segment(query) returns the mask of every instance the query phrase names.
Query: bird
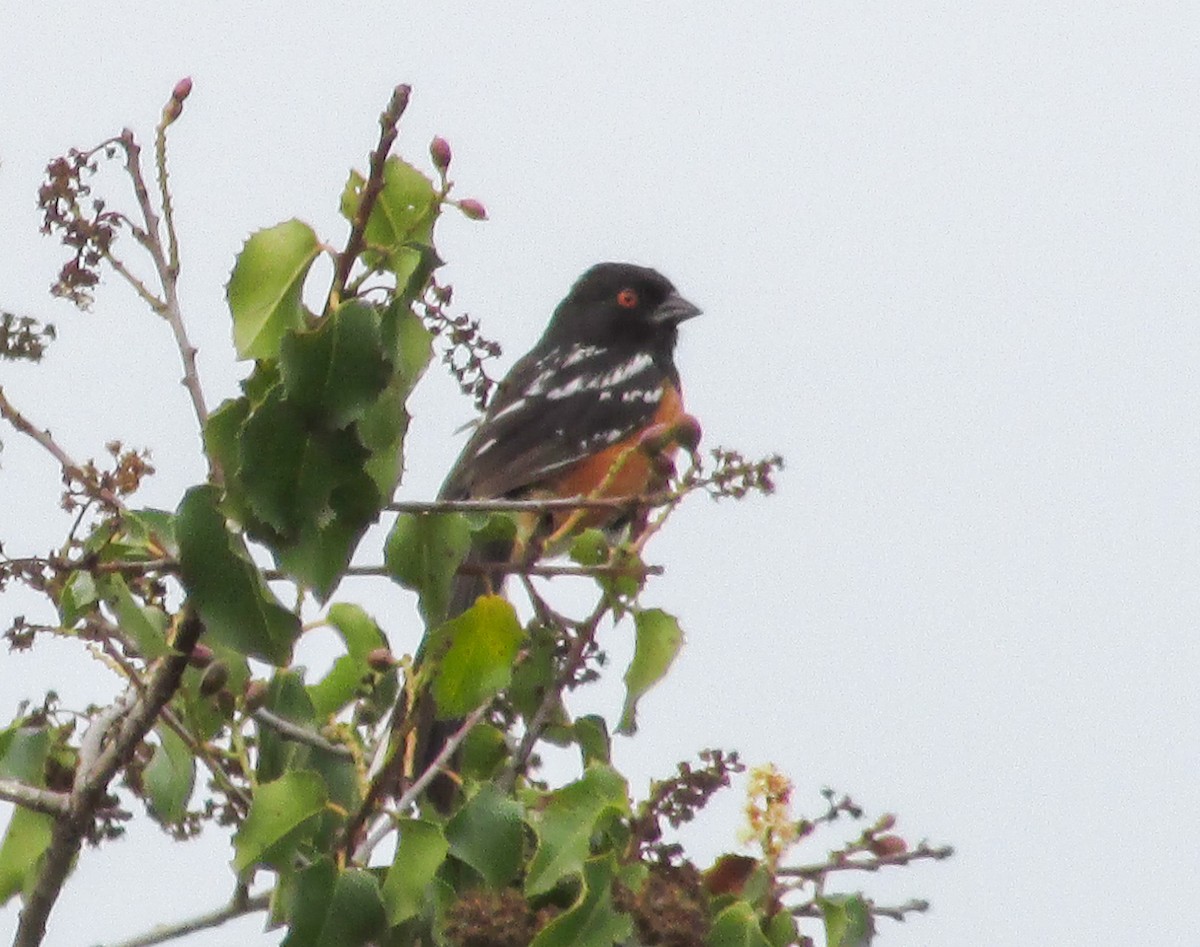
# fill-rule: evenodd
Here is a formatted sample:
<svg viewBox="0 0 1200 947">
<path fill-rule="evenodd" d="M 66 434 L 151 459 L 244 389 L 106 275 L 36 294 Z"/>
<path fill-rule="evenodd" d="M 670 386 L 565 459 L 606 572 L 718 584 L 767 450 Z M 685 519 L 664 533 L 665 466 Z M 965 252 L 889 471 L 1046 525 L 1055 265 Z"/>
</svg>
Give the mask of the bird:
<svg viewBox="0 0 1200 947">
<path fill-rule="evenodd" d="M 553 312 L 541 338 L 504 376 L 441 487 L 439 500 L 540 499 L 603 496 L 615 498 L 641 496 L 664 485 L 674 445 L 668 435 L 679 424 L 697 441 L 699 428 L 684 409 L 680 377 L 674 359 L 679 324 L 702 313 L 657 270 L 629 263 L 607 262 L 594 265 L 578 278 Z M 617 528 L 630 518 L 629 510 L 592 509 L 580 514 L 561 510 L 520 521 L 514 538 L 479 542 L 464 559 L 473 568 L 461 570 L 453 579 L 446 617 L 451 619 L 471 607 L 481 595 L 499 591 L 506 573 L 486 566 L 536 558 L 548 538 L 589 527 Z M 460 722 L 435 719 L 431 698 L 416 707 L 414 762 L 417 774 L 433 762 Z M 443 811 L 453 797 L 455 783 L 444 774 L 430 784 L 427 795 Z M 667 431 L 668 440 L 659 452 L 628 449 L 654 431 Z"/>
</svg>

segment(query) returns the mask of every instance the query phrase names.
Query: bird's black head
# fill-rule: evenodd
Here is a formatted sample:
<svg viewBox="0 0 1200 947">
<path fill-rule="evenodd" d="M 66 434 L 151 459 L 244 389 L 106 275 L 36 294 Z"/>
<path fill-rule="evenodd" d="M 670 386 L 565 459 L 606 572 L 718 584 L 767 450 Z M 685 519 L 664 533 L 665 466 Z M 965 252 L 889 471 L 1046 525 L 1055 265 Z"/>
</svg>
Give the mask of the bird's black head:
<svg viewBox="0 0 1200 947">
<path fill-rule="evenodd" d="M 678 323 L 699 314 L 701 310 L 678 294 L 671 282 L 655 270 L 631 264 L 610 262 L 594 265 L 579 278 L 555 311 L 542 341 L 548 343 L 667 345 L 673 345 Z"/>
</svg>

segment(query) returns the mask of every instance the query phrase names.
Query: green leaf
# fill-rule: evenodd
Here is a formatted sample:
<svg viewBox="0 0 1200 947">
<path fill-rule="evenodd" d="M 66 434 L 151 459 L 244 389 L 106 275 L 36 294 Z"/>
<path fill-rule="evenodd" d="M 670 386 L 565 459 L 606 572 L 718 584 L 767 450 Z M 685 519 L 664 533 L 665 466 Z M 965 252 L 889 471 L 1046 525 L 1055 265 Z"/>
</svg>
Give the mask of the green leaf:
<svg viewBox="0 0 1200 947">
<path fill-rule="evenodd" d="M 209 457 L 223 473 L 225 491 L 223 499 L 223 508 L 239 521 L 244 522 L 251 517 L 240 478 L 240 448 L 239 437 L 250 411 L 250 400 L 245 396 L 234 399 L 228 399 L 211 412 L 205 425 L 203 434 L 205 449 Z"/>
<path fill-rule="evenodd" d="M 297 770 L 285 773 L 273 782 L 261 784 L 257 787 L 246 819 L 234 836 L 235 859 L 234 868 L 239 873 L 258 863 L 280 868 L 287 868 L 296 849 L 316 827 L 317 817 L 323 812 L 327 799 L 326 787 L 319 776 L 313 772 Z"/>
<path fill-rule="evenodd" d="M 471 531 L 466 519 L 455 513 L 410 514 L 402 513 L 398 517 L 386 541 L 384 560 L 389 574 L 402 585 L 418 592 L 420 609 L 429 627 L 434 627 L 445 619 L 455 574 L 471 546 Z"/>
<path fill-rule="evenodd" d="M 493 888 L 504 887 L 516 877 L 522 865 L 524 841 L 523 807 L 493 785 L 487 784 L 460 809 L 446 826 L 450 854 L 471 867 Z"/>
<path fill-rule="evenodd" d="M 385 163 L 383 187 L 372 210 L 365 232 L 366 249 L 361 256 L 372 269 L 388 269 L 396 275 L 398 286 L 405 290 L 412 279 L 431 266 L 427 258 L 432 238 L 432 230 L 439 211 L 439 201 L 430 179 L 411 165 L 394 156 Z M 366 182 L 361 174 L 353 170 L 342 193 L 341 210 L 346 219 L 353 221 Z"/>
<path fill-rule="evenodd" d="M 434 333 L 427 329 L 421 319 L 412 309 L 408 301 L 401 298 L 394 301 L 381 314 L 381 331 L 382 341 L 392 363 L 398 382 L 405 393 L 411 392 L 424 373 L 432 357 Z"/>
<path fill-rule="evenodd" d="M 174 527 L 173 514 L 167 511 L 150 508 L 139 510 L 127 510 L 122 514 L 121 523 L 123 527 L 122 541 L 128 546 L 137 547 L 146 558 L 157 558 L 163 556 L 174 556 L 177 551 L 174 540 Z"/>
<path fill-rule="evenodd" d="M 610 554 L 610 548 L 608 540 L 605 534 L 601 529 L 589 528 L 580 533 L 572 542 L 569 553 L 571 559 L 582 566 L 593 567 L 607 562 Z"/>
<path fill-rule="evenodd" d="M 288 400 L 304 415 L 318 418 L 328 427 L 341 428 L 361 417 L 387 385 L 391 374 L 391 366 L 382 346 L 379 311 L 352 300 L 335 310 L 315 329 L 290 332 L 282 339 L 280 365 Z"/>
<path fill-rule="evenodd" d="M 376 942 L 386 926 L 378 881 L 372 872 L 360 869 L 338 870 L 329 859 L 323 859 L 299 873 L 290 913 L 290 930 L 281 947 L 358 947 Z"/>
<path fill-rule="evenodd" d="M 333 514 L 330 497 L 335 487 L 362 477 L 361 469 L 367 453 L 352 430 L 325 430 L 312 428 L 294 403 L 286 398 L 281 387 L 276 387 L 250 414 L 240 434 L 240 478 L 249 504 L 255 515 L 286 539 L 296 537 L 307 523 L 328 521 Z"/>
<path fill-rule="evenodd" d="M 731 904 L 719 913 L 713 921 L 707 940 L 707 947 L 773 947 L 762 931 L 759 920 L 750 904 L 740 900 Z"/>
<path fill-rule="evenodd" d="M 393 375 L 387 387 L 364 412 L 358 423 L 358 432 L 361 442 L 371 453 L 364 467 L 383 497 L 391 496 L 403 473 L 404 455 L 403 447 L 411 416 L 406 407 L 407 398 L 429 363 L 432 353 L 432 336 L 404 299 L 396 299 L 381 315 L 381 330 L 383 345 L 393 365 Z"/>
<path fill-rule="evenodd" d="M 13 895 L 30 888 L 36 880 L 41 859 L 51 841 L 54 823 L 51 816 L 18 807 L 12 814 L 0 846 L 0 905 L 5 904 Z"/>
<path fill-rule="evenodd" d="M 626 697 L 617 732 L 630 735 L 636 731 L 636 706 L 639 699 L 665 675 L 682 646 L 683 634 L 676 619 L 660 609 L 648 609 L 637 612 L 635 616 L 636 640 L 634 656 L 625 675 Z"/>
<path fill-rule="evenodd" d="M 392 865 L 388 872 L 382 888 L 382 897 L 388 925 L 393 926 L 422 913 L 427 902 L 427 890 L 444 861 L 449 850 L 449 846 L 440 826 L 432 822 L 415 819 L 402 819 L 399 823 L 399 840 Z"/>
<path fill-rule="evenodd" d="M 70 574 L 64 587 L 59 602 L 60 619 L 65 627 L 70 627 L 77 623 L 97 602 L 99 597 L 95 582 L 91 574 L 85 571 L 78 571 Z"/>
<path fill-rule="evenodd" d="M 268 588 L 250 559 L 243 542 L 226 529 L 224 518 L 217 508 L 217 490 L 210 485 L 190 489 L 179 505 L 177 520 L 181 577 L 189 598 L 205 625 L 206 635 L 244 655 L 253 656 L 277 665 L 285 664 L 290 658 L 292 646 L 300 631 L 299 618 L 282 606 Z"/>
<path fill-rule="evenodd" d="M 860 894 L 826 896 L 816 899 L 824 919 L 827 947 L 869 947 L 873 939 L 874 925 L 868 906 Z"/>
<path fill-rule="evenodd" d="M 304 668 L 296 666 L 278 669 L 271 678 L 264 707 L 275 715 L 300 726 L 315 729 L 316 721 L 314 709 L 304 682 Z M 272 726 L 259 724 L 258 782 L 269 782 L 277 778 L 290 768 L 298 768 L 296 757 L 303 746 L 287 739 Z"/>
<path fill-rule="evenodd" d="M 629 915 L 618 911 L 612 903 L 611 888 L 618 868 L 614 854 L 587 860 L 583 866 L 583 880 L 576 902 L 545 926 L 532 941 L 531 947 L 608 947 L 625 942 L 633 935 L 632 920 Z"/>
<path fill-rule="evenodd" d="M 240 358 L 277 359 L 280 344 L 286 332 L 304 326 L 306 315 L 301 299 L 304 280 L 321 249 L 316 234 L 307 224 L 294 219 L 252 234 L 238 256 L 227 289 L 228 299 L 233 319 L 235 344 Z"/>
<path fill-rule="evenodd" d="M 170 650 L 166 640 L 167 616 L 161 609 L 151 606 L 143 606 L 134 598 L 123 578 L 116 573 L 106 576 L 103 584 L 106 599 L 112 606 L 117 616 L 119 626 L 137 646 L 139 652 L 144 658 L 152 660 L 166 655 Z"/>
<path fill-rule="evenodd" d="M 585 715 L 576 719 L 573 726 L 575 740 L 579 746 L 585 767 L 593 763 L 607 764 L 611 762 L 611 743 L 606 722 L 603 717 L 596 715 Z"/>
<path fill-rule="evenodd" d="M 436 630 L 432 646 L 439 651 L 448 644 L 441 659 L 438 672 L 433 681 L 432 690 L 440 718 L 462 717 L 508 685 L 512 676 L 512 665 L 525 634 L 511 604 L 499 595 L 481 596 L 470 609 Z"/>
<path fill-rule="evenodd" d="M 351 488 L 335 490 L 332 499 L 334 506 L 334 518 L 324 522 L 311 521 L 303 525 L 298 535 L 285 545 L 274 545 L 273 552 L 281 570 L 315 592 L 320 601 L 325 601 L 333 594 L 349 563 L 355 549 L 377 511 L 379 496 L 369 478 L 356 472 L 355 476 L 361 489 L 355 497 L 355 510 L 344 515 L 339 508 L 339 499 L 356 492 Z M 369 500 L 373 505 L 370 515 L 363 515 L 357 508 L 359 500 Z"/>
<path fill-rule="evenodd" d="M 772 947 L 791 947 L 800 941 L 800 934 L 796 919 L 788 910 L 782 910 L 777 912 L 767 921 L 765 933 Z"/>
<path fill-rule="evenodd" d="M 307 689 L 317 718 L 326 718 L 338 712 L 356 697 L 364 679 L 372 672 L 366 660 L 374 649 L 387 646 L 387 640 L 380 628 L 368 614 L 356 605 L 338 603 L 329 608 L 325 621 L 339 632 L 347 648 L 347 654 L 338 658 L 324 678 Z"/>
<path fill-rule="evenodd" d="M 597 765 L 589 768 L 581 779 L 550 794 L 545 808 L 530 813 L 530 823 L 539 837 L 537 849 L 529 865 L 525 881 L 526 894 L 531 897 L 548 892 L 564 879 L 582 871 L 584 862 L 591 854 L 591 838 L 602 819 L 629 814 L 628 790 L 624 777 L 611 767 Z"/>
<path fill-rule="evenodd" d="M 144 782 L 150 805 L 155 816 L 162 822 L 177 823 L 183 818 L 194 787 L 195 769 L 195 759 L 186 743 L 171 728 L 161 725 L 155 728 L 159 743 L 145 769 Z"/>
<path fill-rule="evenodd" d="M 41 859 L 51 840 L 54 822 L 51 816 L 16 806 L 8 823 L 0 848 L 0 904 L 6 903 L 13 895 L 30 888 L 36 880 Z M 50 748 L 50 733 L 44 728 L 13 726 L 0 733 L 0 777 L 18 780 L 36 787 L 44 787 L 44 771 Z"/>
</svg>

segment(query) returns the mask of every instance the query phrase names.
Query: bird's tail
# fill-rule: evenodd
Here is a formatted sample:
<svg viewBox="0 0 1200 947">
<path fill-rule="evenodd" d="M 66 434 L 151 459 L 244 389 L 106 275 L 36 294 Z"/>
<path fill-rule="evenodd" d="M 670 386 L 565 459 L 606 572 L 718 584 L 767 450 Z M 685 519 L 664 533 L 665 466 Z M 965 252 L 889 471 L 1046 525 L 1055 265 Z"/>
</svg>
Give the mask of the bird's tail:
<svg viewBox="0 0 1200 947">
<path fill-rule="evenodd" d="M 507 563 L 511 553 L 511 543 L 476 544 L 462 563 L 466 568 L 453 579 L 447 612 L 447 620 L 456 617 L 472 607 L 480 596 L 501 590 L 504 572 L 488 573 L 485 568 L 490 564 Z M 411 712 L 413 716 L 412 774 L 418 776 L 434 764 L 448 742 L 462 725 L 462 718 L 441 719 L 437 718 L 435 702 L 427 686 L 417 694 Z M 439 811 L 447 812 L 456 796 L 457 782 L 444 771 L 457 769 L 458 760 L 453 756 L 442 762 L 443 771 L 430 782 L 425 794 Z M 422 659 L 418 653 L 417 670 Z"/>
</svg>

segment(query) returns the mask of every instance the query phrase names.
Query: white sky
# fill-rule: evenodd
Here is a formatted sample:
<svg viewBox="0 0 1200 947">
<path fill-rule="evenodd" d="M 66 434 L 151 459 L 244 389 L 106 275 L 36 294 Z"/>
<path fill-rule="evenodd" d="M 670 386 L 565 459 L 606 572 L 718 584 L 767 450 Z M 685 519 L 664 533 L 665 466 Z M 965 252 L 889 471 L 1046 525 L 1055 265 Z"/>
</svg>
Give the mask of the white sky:
<svg viewBox="0 0 1200 947">
<path fill-rule="evenodd" d="M 159 471 L 143 501 L 169 507 L 203 472 L 169 334 L 110 279 L 91 314 L 78 314 L 45 294 L 63 255 L 38 229 L 34 195 L 47 159 L 132 125 L 145 140 L 174 81 L 191 74 L 196 88 L 173 135 L 173 185 L 184 250 L 184 302 L 210 403 L 235 391 L 222 283 L 248 232 L 297 215 L 340 242 L 337 197 L 350 165 L 363 165 L 391 86 L 411 81 L 416 95 L 401 132 L 402 152 L 421 161 L 433 132 L 451 140 L 460 195 L 481 198 L 493 219 L 484 225 L 448 218 L 438 236 L 458 305 L 481 318 L 512 360 L 532 342 L 569 283 L 590 263 L 613 257 L 658 266 L 707 314 L 684 327 L 678 362 L 708 442 L 788 457 L 776 498 L 716 506 L 696 498 L 651 549 L 670 570 L 645 597 L 681 615 L 689 642 L 671 678 L 643 702 L 641 735 L 620 748 L 636 789 L 704 746 L 740 748 L 748 761 L 777 760 L 815 811 L 822 784 L 850 792 L 872 812 L 897 811 L 904 833 L 958 846 L 954 861 L 853 880 L 885 903 L 928 896 L 934 911 L 903 926 L 880 922 L 884 946 L 1183 944 L 1196 939 L 1190 910 L 1200 881 L 1200 721 L 1198 404 L 1200 15 L 1192 3 L 779 3 L 735 13 L 726 5 L 528 5 L 208 3 L 204 15 L 117 0 L 79 10 L 10 1 L 0 14 L 0 306 L 53 319 L 61 336 L 43 367 L 0 366 L 7 394 L 79 457 L 97 455 L 109 437 L 152 447 Z M 229 895 L 228 844 L 215 832 L 185 848 L 138 827 L 126 842 L 86 853 L 53 918 L 51 945 L 114 940 L 219 904 Z M 29 441 L 2 431 L 0 530 L 11 554 L 47 549 L 67 528 L 53 509 L 59 474 Z M 63 645 L 0 659 L 0 711 L 53 685 L 73 704 L 110 699 L 116 681 Z M 405 497 L 430 497 L 459 446 L 450 434 L 471 412 L 436 369 L 418 396 Z M 405 650 L 417 640 L 411 602 L 393 591 L 344 585 L 341 598 L 363 598 Z M 730 793 L 690 837 L 701 860 L 735 845 L 737 795 Z M 187 944 L 274 944 L 255 918 Z M 0 626 L 33 604 L 11 594 L 0 601 Z M 606 641 L 618 669 L 630 651 L 621 631 Z M 597 699 L 615 721 L 621 696 L 616 686 Z M 16 927 L 13 904 L 0 912 L 0 938 Z"/>
</svg>

